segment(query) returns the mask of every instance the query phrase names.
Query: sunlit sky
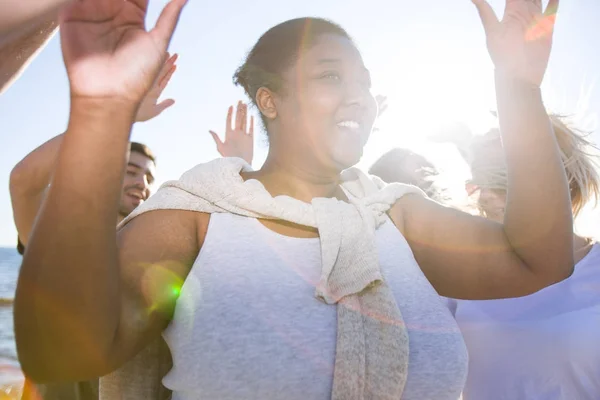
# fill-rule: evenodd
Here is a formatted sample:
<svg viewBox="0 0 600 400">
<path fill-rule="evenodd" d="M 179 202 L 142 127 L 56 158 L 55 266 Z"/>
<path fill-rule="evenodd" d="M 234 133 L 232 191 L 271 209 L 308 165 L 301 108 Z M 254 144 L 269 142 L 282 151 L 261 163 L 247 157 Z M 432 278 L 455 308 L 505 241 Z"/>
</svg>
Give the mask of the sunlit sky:
<svg viewBox="0 0 600 400">
<path fill-rule="evenodd" d="M 176 104 L 157 119 L 134 126 L 132 139 L 148 144 L 158 157 L 158 182 L 177 178 L 190 167 L 218 156 L 208 130 L 223 132 L 227 107 L 243 97 L 241 89 L 233 87 L 231 77 L 247 52 L 263 32 L 281 21 L 302 16 L 321 16 L 338 22 L 354 37 L 372 74 L 374 94 L 387 94 L 389 107 L 378 123 L 380 130 L 372 136 L 360 166 L 367 167 L 383 152 L 394 146 L 406 146 L 424 152 L 442 167 L 450 170 L 459 181 L 466 172 L 456 153 L 450 146 L 432 145 L 425 142 L 426 134 L 450 119 L 467 119 L 477 131 L 485 129 L 491 121 L 486 117 L 494 105 L 493 70 L 485 46 L 485 40 L 476 10 L 469 0 L 324 0 L 280 1 L 268 0 L 208 2 L 201 0 L 189 0 L 171 45 L 171 51 L 179 53 L 178 69 L 164 95 L 176 99 Z M 64 131 L 68 118 L 68 86 L 57 35 L 20 79 L 0 99 L 0 246 L 14 246 L 16 238 L 8 190 L 8 179 L 12 167 L 31 150 L 48 139 Z M 600 143 L 596 119 L 600 112 L 600 25 L 600 2 L 596 0 L 562 1 L 556 28 L 554 50 L 544 88 L 546 103 L 553 109 L 564 113 L 583 112 L 585 128 L 595 130 L 594 141 Z M 267 148 L 262 135 L 257 135 L 255 167 L 260 167 Z M 166 0 L 151 0 L 148 24 L 152 25 Z M 501 14 L 505 0 L 491 0 L 493 7 Z M 598 221 L 589 219 L 588 230 L 598 226 Z M 90 181 L 90 191 L 96 182 Z"/>
</svg>

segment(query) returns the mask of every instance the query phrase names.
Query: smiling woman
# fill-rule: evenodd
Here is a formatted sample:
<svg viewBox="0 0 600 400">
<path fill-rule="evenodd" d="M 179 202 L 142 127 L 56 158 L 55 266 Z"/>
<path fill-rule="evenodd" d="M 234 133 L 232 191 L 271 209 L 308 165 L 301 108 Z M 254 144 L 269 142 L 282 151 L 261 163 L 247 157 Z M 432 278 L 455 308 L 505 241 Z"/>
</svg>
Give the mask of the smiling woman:
<svg viewBox="0 0 600 400">
<path fill-rule="evenodd" d="M 376 114 L 377 107 L 374 99 L 369 93 L 371 83 L 369 71 L 365 67 L 360 54 L 347 33 L 340 26 L 317 19 L 310 20 L 298 19 L 268 31 L 249 54 L 246 63 L 239 68 L 234 77 L 234 82 L 242 86 L 261 111 L 261 117 L 264 124 L 268 124 L 270 149 L 265 166 L 280 162 L 274 157 L 311 158 L 319 165 L 332 162 L 337 165 L 329 165 L 328 169 L 336 170 L 342 165 L 348 166 L 356 164 L 362 156 L 362 150 L 369 136 Z M 272 96 L 279 93 L 289 95 L 290 102 L 283 102 L 280 96 Z M 287 68 L 291 62 L 296 62 L 295 68 Z M 343 101 L 347 103 L 345 107 L 339 107 Z M 303 111 L 297 116 L 297 110 Z"/>
<path fill-rule="evenodd" d="M 377 114 L 369 77 L 360 53 L 343 28 L 320 18 L 291 19 L 272 28 L 259 39 L 236 76 L 260 112 L 271 142 L 266 163 L 256 172 L 242 159 L 221 159 L 198 166 L 164 187 L 123 221 L 116 236 L 111 221 L 117 214 L 121 172 L 133 115 L 171 37 L 182 2 L 173 0 L 163 12 L 156 29 L 145 32 L 144 16 L 120 0 L 84 1 L 73 3 L 72 13 L 62 26 L 63 47 L 73 95 L 71 119 L 51 189 L 39 218 L 21 271 L 15 305 L 17 344 L 25 372 L 38 380 L 82 379 L 110 373 L 102 382 L 104 398 L 158 399 L 164 385 L 175 399 L 277 399 L 457 399 L 465 379 L 467 356 L 457 325 L 437 294 L 479 299 L 524 295 L 563 279 L 572 272 L 572 248 L 566 240 L 572 228 L 568 188 L 539 89 L 551 49 L 550 41 L 524 42 L 522 31 L 543 12 L 540 3 L 521 0 L 507 0 L 507 10 L 519 24 L 502 23 L 490 16 L 487 4 L 477 0 L 496 66 L 499 114 L 511 172 L 507 213 L 527 216 L 500 224 L 449 209 L 425 198 L 419 188 L 398 184 L 386 186 L 351 167 L 359 160 Z M 103 180 L 93 194 L 84 190 L 93 171 L 67 168 L 78 163 L 82 150 L 91 166 L 105 165 Z M 164 336 L 173 365 L 166 377 L 152 345 Z M 110 34 L 98 40 L 97 16 L 100 5 Z M 69 324 L 63 324 L 46 311 L 47 296 Z M 539 152 L 523 157 L 522 144 L 534 140 Z M 532 180 L 540 181 L 540 189 L 531 194 L 527 189 Z M 552 230 L 546 229 L 547 215 L 554 215 Z"/>
</svg>

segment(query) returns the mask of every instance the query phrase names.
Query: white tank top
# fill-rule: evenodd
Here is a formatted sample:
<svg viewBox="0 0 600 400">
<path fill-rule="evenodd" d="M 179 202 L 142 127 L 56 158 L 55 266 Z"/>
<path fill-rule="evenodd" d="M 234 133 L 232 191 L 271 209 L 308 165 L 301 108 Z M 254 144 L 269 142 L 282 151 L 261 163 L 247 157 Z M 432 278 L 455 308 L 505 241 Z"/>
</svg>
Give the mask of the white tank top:
<svg viewBox="0 0 600 400">
<path fill-rule="evenodd" d="M 173 319 L 163 335 L 172 353 L 174 366 L 162 383 L 173 392 L 173 400 L 209 399 L 230 400 L 246 399 L 325 400 L 331 398 L 336 342 L 336 307 L 322 303 L 315 298 L 315 285 L 320 278 L 321 260 L 319 239 L 305 239 L 286 237 L 271 231 L 255 219 L 228 214 L 212 214 L 203 246 L 182 288 Z M 408 378 L 402 399 L 456 400 L 460 395 L 466 377 L 467 365 L 466 349 L 458 328 L 451 314 L 419 268 L 406 241 L 394 225 L 389 221 L 379 228 L 376 235 L 382 272 L 393 292 L 408 329 L 410 345 Z"/>
<path fill-rule="evenodd" d="M 531 295 L 518 298 L 483 301 L 450 300 L 450 305 L 455 311 L 456 319 L 463 333 L 469 353 L 469 373 L 463 397 L 468 400 L 600 400 L 600 245 L 596 244 L 587 255 L 577 264 L 571 277 Z"/>
</svg>

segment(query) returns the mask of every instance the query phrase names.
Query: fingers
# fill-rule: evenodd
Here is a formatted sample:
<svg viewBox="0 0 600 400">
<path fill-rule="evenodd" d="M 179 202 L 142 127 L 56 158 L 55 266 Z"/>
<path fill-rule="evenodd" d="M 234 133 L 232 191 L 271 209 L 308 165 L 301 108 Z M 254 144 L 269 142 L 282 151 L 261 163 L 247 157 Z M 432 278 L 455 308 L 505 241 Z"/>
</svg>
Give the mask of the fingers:
<svg viewBox="0 0 600 400">
<path fill-rule="evenodd" d="M 165 89 L 177 68 L 177 66 L 176 65 L 172 65 L 165 73 L 164 75 L 159 77 L 159 82 L 158 86 L 161 93 L 164 89 Z"/>
<path fill-rule="evenodd" d="M 494 10 L 489 3 L 485 0 L 471 0 L 476 7 L 480 16 L 481 21 L 487 36 L 494 29 L 499 22 Z"/>
<path fill-rule="evenodd" d="M 237 106 L 236 113 L 236 118 L 234 131 L 235 130 L 237 131 L 242 129 L 244 117 L 245 116 L 244 111 L 244 104 L 240 101 L 239 101 Z"/>
<path fill-rule="evenodd" d="M 554 30 L 559 0 L 550 0 L 542 17 L 537 18 L 535 22 L 526 32 L 525 37 L 527 41 L 534 41 L 536 40 L 552 38 Z M 541 9 L 541 2 L 540 4 L 540 11 Z"/>
<path fill-rule="evenodd" d="M 217 149 L 222 156 L 221 149 L 224 143 L 221 140 L 217 134 L 213 131 L 209 131 L 217 147 Z"/>
<path fill-rule="evenodd" d="M 156 116 L 160 115 L 163 111 L 172 106 L 175 104 L 175 100 L 171 99 L 167 99 L 159 103 L 155 106 L 156 113 L 155 116 Z"/>
<path fill-rule="evenodd" d="M 253 134 L 254 128 L 254 120 L 251 116 L 250 127 L 248 127 L 248 106 L 240 100 L 236 107 L 235 123 L 232 127 L 233 113 L 233 106 L 230 106 L 228 110 L 226 125 L 226 132 L 242 132 L 246 134 Z M 251 133 L 247 133 L 249 128 Z M 227 139 L 227 133 L 226 135 L 226 141 Z"/>
<path fill-rule="evenodd" d="M 242 103 L 242 113 L 241 122 L 242 120 L 241 128 L 241 132 L 246 133 L 248 123 L 247 120 L 247 105 L 244 103 Z"/>
<path fill-rule="evenodd" d="M 170 64 L 169 63 L 173 65 L 177 60 L 179 56 L 178 53 L 174 53 L 173 55 L 169 55 L 171 54 L 167 52 L 167 56 L 168 58 L 166 62 L 166 63 Z"/>
<path fill-rule="evenodd" d="M 180 16 L 183 8 L 188 0 L 171 0 L 162 11 L 155 26 L 152 30 L 151 33 L 155 42 L 161 50 L 167 51 L 166 50 L 172 37 Z"/>
<path fill-rule="evenodd" d="M 178 54 L 176 53 L 172 55 L 170 55 L 167 51 L 167 59 L 164 64 L 162 69 L 161 70 L 161 74 L 167 71 L 173 66 L 174 66 L 178 58 Z"/>
<path fill-rule="evenodd" d="M 159 87 L 164 88 L 168 82 L 173 73 L 176 66 L 175 63 L 178 57 L 178 53 L 171 56 L 167 52 L 167 59 L 163 65 L 159 73 L 158 79 Z"/>
<path fill-rule="evenodd" d="M 228 110 L 228 112 L 226 120 L 226 134 L 234 129 L 232 125 L 233 111 L 233 106 L 230 106 Z"/>
<path fill-rule="evenodd" d="M 250 121 L 249 133 L 247 134 L 251 137 L 253 137 L 254 131 L 254 116 L 251 116 Z"/>
<path fill-rule="evenodd" d="M 549 0 L 546 9 L 544 13 L 547 16 L 554 16 L 557 14 L 559 6 L 559 0 Z"/>
</svg>

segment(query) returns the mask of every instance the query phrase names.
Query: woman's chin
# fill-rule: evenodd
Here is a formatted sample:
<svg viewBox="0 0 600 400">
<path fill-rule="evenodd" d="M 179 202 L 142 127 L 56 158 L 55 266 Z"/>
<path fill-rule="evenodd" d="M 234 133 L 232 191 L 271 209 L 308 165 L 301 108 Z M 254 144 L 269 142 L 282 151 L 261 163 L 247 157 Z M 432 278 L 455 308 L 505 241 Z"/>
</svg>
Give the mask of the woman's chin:
<svg viewBox="0 0 600 400">
<path fill-rule="evenodd" d="M 341 153 L 336 154 L 334 159 L 335 163 L 341 171 L 352 167 L 358 163 L 362 157 L 363 153 L 363 149 L 361 147 L 360 150 L 349 151 L 347 150 Z"/>
</svg>

